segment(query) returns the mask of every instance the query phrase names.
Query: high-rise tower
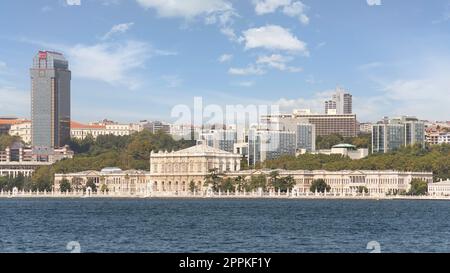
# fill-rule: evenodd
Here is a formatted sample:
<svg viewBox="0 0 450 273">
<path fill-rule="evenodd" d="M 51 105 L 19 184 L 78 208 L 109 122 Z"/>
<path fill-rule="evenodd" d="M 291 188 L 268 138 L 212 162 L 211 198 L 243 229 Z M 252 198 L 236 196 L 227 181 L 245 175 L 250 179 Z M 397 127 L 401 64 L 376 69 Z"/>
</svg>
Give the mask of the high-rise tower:
<svg viewBox="0 0 450 273">
<path fill-rule="evenodd" d="M 340 88 L 337 88 L 336 92 L 333 96 L 331 100 L 325 102 L 325 113 L 328 114 L 335 114 L 339 115 L 348 114 L 352 114 L 353 110 L 352 103 L 352 95 L 344 90 Z"/>
<path fill-rule="evenodd" d="M 44 150 L 62 147 L 68 143 L 70 139 L 70 130 L 71 108 L 70 89 L 71 73 L 69 69 L 68 62 L 61 53 L 46 51 L 39 51 L 33 60 L 33 65 L 30 70 L 31 78 L 31 106 L 32 128 L 32 146 L 37 150 Z"/>
</svg>

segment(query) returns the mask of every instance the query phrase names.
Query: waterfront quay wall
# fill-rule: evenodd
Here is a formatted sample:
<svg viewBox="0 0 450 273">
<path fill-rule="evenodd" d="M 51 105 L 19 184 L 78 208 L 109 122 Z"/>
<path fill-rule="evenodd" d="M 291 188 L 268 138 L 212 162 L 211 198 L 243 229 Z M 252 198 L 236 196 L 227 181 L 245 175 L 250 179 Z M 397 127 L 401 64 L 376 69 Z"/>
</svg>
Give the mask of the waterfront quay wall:
<svg viewBox="0 0 450 273">
<path fill-rule="evenodd" d="M 0 199 L 9 198 L 25 199 L 28 198 L 50 198 L 63 199 L 92 198 L 121 199 L 157 199 L 161 198 L 174 199 L 289 199 L 293 200 L 297 199 L 312 200 L 334 200 L 338 199 L 347 200 L 450 200 L 450 196 L 432 196 L 428 195 L 422 196 L 391 195 L 355 194 L 315 193 L 303 194 L 292 192 L 240 192 L 233 193 L 209 192 L 198 192 L 194 193 L 190 192 L 176 193 L 152 193 L 144 194 L 122 193 L 93 192 L 89 191 L 55 192 L 50 192 L 44 191 L 40 192 L 10 191 L 0 191 Z"/>
</svg>

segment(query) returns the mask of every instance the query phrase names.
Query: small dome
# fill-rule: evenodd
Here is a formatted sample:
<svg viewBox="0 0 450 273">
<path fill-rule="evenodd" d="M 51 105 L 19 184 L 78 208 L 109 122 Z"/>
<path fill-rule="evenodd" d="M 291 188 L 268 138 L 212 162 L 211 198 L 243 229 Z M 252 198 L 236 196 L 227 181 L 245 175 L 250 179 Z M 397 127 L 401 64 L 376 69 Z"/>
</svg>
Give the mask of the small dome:
<svg viewBox="0 0 450 273">
<path fill-rule="evenodd" d="M 122 171 L 122 169 L 115 167 L 108 167 L 104 168 L 100 171 L 103 173 L 121 173 Z"/>
<path fill-rule="evenodd" d="M 339 144 L 332 147 L 333 148 L 341 148 L 352 149 L 356 149 L 356 146 L 349 144 Z"/>
</svg>

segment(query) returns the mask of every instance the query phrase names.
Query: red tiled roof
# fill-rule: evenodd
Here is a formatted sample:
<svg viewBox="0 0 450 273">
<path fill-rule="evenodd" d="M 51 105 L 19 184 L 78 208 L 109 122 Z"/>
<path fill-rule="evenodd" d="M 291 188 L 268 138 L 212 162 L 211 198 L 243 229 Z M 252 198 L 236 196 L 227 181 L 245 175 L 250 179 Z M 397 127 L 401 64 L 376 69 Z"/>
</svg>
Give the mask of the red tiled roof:
<svg viewBox="0 0 450 273">
<path fill-rule="evenodd" d="M 71 129 L 105 129 L 105 126 L 99 125 L 93 125 L 83 124 L 75 121 L 71 121 Z"/>
<path fill-rule="evenodd" d="M 19 124 L 27 122 L 31 122 L 32 121 L 21 119 L 1 119 L 0 117 L 0 125 L 12 125 Z"/>
</svg>

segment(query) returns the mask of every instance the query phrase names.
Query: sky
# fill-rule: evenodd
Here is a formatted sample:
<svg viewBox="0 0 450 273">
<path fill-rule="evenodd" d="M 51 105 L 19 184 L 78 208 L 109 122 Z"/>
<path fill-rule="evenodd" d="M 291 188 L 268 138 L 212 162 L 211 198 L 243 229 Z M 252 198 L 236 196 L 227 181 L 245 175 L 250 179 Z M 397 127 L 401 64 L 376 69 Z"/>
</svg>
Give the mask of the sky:
<svg viewBox="0 0 450 273">
<path fill-rule="evenodd" d="M 72 119 L 84 122 L 95 121 L 107 118 L 122 122 L 158 119 L 172 121 L 171 110 L 178 105 L 193 105 L 194 97 L 201 97 L 204 104 L 231 105 L 279 105 L 282 112 L 310 108 L 316 112 L 324 112 L 323 103 L 338 85 L 354 95 L 354 110 L 360 122 L 378 121 L 384 116 L 411 115 L 430 120 L 450 120 L 450 0 L 351 0 L 339 1 L 317 0 L 35 0 L 2 0 L 0 6 L 0 116 L 30 117 L 30 81 L 29 70 L 34 55 L 40 50 L 55 50 L 63 53 L 69 61 L 72 77 Z"/>
</svg>

